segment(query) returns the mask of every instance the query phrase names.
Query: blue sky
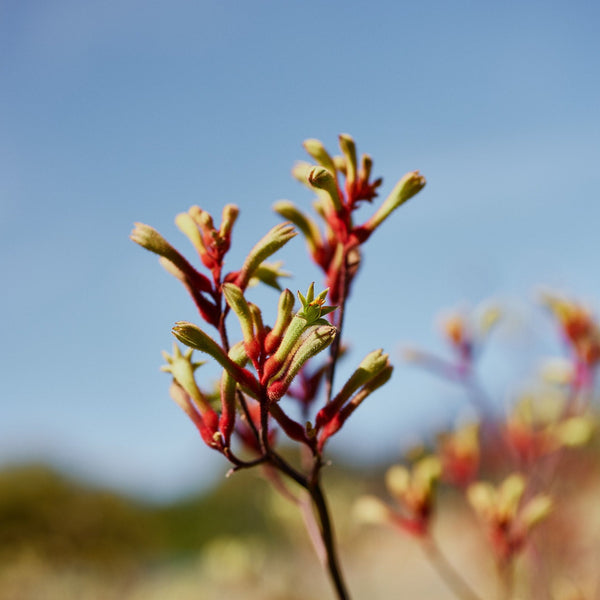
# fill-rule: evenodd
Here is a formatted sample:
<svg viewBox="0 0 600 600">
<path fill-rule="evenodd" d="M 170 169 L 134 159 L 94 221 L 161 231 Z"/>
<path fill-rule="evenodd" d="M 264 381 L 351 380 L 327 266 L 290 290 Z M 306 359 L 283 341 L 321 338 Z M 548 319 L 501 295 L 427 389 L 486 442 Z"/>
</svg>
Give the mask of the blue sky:
<svg viewBox="0 0 600 600">
<path fill-rule="evenodd" d="M 219 215 L 223 203 L 236 202 L 241 210 L 228 265 L 236 269 L 247 251 L 277 219 L 269 207 L 283 197 L 309 207 L 311 195 L 290 177 L 291 165 L 304 157 L 301 141 L 316 136 L 334 151 L 338 132 L 352 133 L 360 150 L 375 157 L 374 173 L 384 175 L 383 195 L 408 170 L 420 169 L 429 181 L 426 189 L 385 224 L 365 249 L 364 267 L 348 309 L 347 334 L 354 346 L 346 371 L 371 349 L 384 346 L 398 365 L 393 381 L 365 405 L 331 447 L 357 460 L 398 452 L 404 441 L 418 437 L 424 419 L 440 423 L 461 406 L 450 391 L 400 363 L 399 348 L 406 341 L 444 351 L 431 322 L 441 309 L 497 296 L 511 306 L 536 351 L 557 352 L 550 324 L 529 307 L 538 284 L 566 290 L 600 308 L 600 282 L 596 271 L 600 142 L 599 15 L 597 2 L 230 2 L 122 0 L 118 2 L 6 0 L 0 6 L 0 263 L 6 286 L 0 300 L 2 343 L 0 463 L 42 458 L 90 479 L 138 493 L 166 496 L 218 477 L 220 458 L 205 448 L 190 424 L 168 397 L 168 378 L 158 371 L 174 320 L 198 320 L 184 291 L 162 271 L 154 257 L 127 240 L 133 221 L 150 223 L 186 252 L 190 246 L 173 224 L 174 215 L 194 204 Z M 515 381 L 503 381 L 501 366 L 525 344 L 510 326 L 497 334 L 498 356 L 487 368 L 502 400 L 514 392 Z M 302 290 L 319 275 L 306 259 L 298 238 L 281 255 L 296 276 L 289 287 Z M 255 299 L 274 308 L 277 294 L 256 290 Z"/>
</svg>

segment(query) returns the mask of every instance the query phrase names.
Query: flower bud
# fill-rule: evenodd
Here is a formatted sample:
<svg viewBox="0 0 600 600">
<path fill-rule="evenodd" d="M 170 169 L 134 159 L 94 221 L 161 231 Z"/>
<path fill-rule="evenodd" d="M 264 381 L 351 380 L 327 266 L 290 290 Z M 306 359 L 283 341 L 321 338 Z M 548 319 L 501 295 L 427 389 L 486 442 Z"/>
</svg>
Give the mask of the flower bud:
<svg viewBox="0 0 600 600">
<path fill-rule="evenodd" d="M 529 530 L 547 517 L 553 509 L 553 504 L 552 500 L 549 496 L 540 494 L 529 500 L 522 510 L 520 516 L 520 521 L 528 531 Z"/>
<path fill-rule="evenodd" d="M 291 360 L 285 362 L 283 375 L 276 381 L 269 384 L 267 392 L 270 400 L 275 401 L 280 399 L 285 393 L 300 369 L 304 365 L 306 361 L 320 352 L 330 345 L 334 338 L 337 332 L 336 328 L 330 325 L 321 325 L 312 327 L 301 341 L 292 356 Z"/>
<path fill-rule="evenodd" d="M 249 371 L 240 367 L 233 362 L 219 345 L 209 336 L 194 324 L 185 321 L 181 321 L 176 323 L 171 332 L 183 343 L 191 347 L 211 355 L 236 381 L 247 393 L 256 398 L 259 394 L 259 386 L 255 379 Z"/>
<path fill-rule="evenodd" d="M 151 227 L 142 223 L 136 222 L 134 229 L 130 235 L 130 239 L 146 249 L 169 260 L 181 269 L 185 271 L 184 267 L 190 264 L 166 241 L 158 231 Z"/>
<path fill-rule="evenodd" d="M 332 207 L 335 212 L 338 212 L 341 208 L 341 201 L 336 180 L 333 174 L 328 170 L 320 166 L 312 168 L 308 174 L 308 183 L 314 188 L 324 191 L 331 202 Z"/>
<path fill-rule="evenodd" d="M 164 268 L 182 281 L 188 287 L 192 286 L 201 291 L 211 291 L 211 286 L 209 280 L 195 269 L 187 260 L 164 239 L 160 233 L 153 228 L 147 225 L 138 222 L 130 235 L 130 239 L 146 249 L 160 256 L 160 261 Z"/>
<path fill-rule="evenodd" d="M 304 141 L 303 146 L 308 153 L 317 163 L 333 173 L 335 173 L 335 166 L 332 158 L 319 140 L 315 139 L 309 139 Z"/>
<path fill-rule="evenodd" d="M 294 228 L 288 223 L 284 223 L 274 227 L 252 248 L 245 261 L 235 283 L 242 289 L 245 289 L 250 279 L 261 263 L 278 250 L 296 235 Z"/>
<path fill-rule="evenodd" d="M 244 340 L 247 345 L 252 343 L 255 339 L 251 312 L 249 306 L 244 297 L 241 289 L 236 285 L 229 283 L 223 283 L 222 289 L 226 302 L 236 315 L 239 320 Z"/>
<path fill-rule="evenodd" d="M 192 244 L 204 262 L 207 257 L 207 251 L 200 231 L 196 223 L 189 213 L 181 213 L 176 216 L 175 221 L 177 226 L 190 240 Z"/>
<path fill-rule="evenodd" d="M 286 329 L 289 325 L 292 318 L 292 313 L 294 302 L 294 297 L 292 293 L 289 289 L 285 289 L 281 294 L 279 299 L 277 316 L 275 324 L 273 328 L 267 335 L 265 341 L 265 351 L 269 354 L 275 351 L 281 340 Z"/>
<path fill-rule="evenodd" d="M 359 179 L 364 182 L 368 182 L 371 174 L 373 163 L 372 157 L 366 154 L 363 154 L 361 158 L 361 166 L 359 174 Z"/>
<path fill-rule="evenodd" d="M 349 184 L 351 184 L 356 180 L 357 168 L 357 156 L 355 143 L 352 137 L 347 134 L 341 134 L 339 137 L 339 144 L 346 161 L 346 179 Z"/>
<path fill-rule="evenodd" d="M 299 161 L 295 163 L 292 169 L 292 176 L 299 181 L 305 185 L 309 186 L 308 181 L 308 175 L 314 166 L 310 163 L 305 161 Z"/>
<path fill-rule="evenodd" d="M 205 232 L 214 230 L 214 223 L 211 215 L 206 211 L 202 210 L 199 206 L 195 205 L 189 209 L 189 214 L 200 228 Z"/>
<path fill-rule="evenodd" d="M 219 421 L 219 428 L 224 438 L 226 446 L 229 446 L 232 432 L 235 426 L 236 408 L 236 392 L 237 384 L 234 378 L 224 369 L 221 378 L 220 385 L 221 415 Z M 244 366 L 248 359 L 246 355 L 243 342 L 240 342 L 231 348 L 228 354 L 229 358 L 236 364 L 240 366 Z"/>
<path fill-rule="evenodd" d="M 322 247 L 323 243 L 319 229 L 315 222 L 301 211 L 290 201 L 282 200 L 274 204 L 273 209 L 285 219 L 291 222 L 303 233 L 311 253 L 314 253 L 318 248 Z"/>
<path fill-rule="evenodd" d="M 414 171 L 407 174 L 398 182 L 384 202 L 370 219 L 365 223 L 364 228 L 371 232 L 376 228 L 395 210 L 405 202 L 418 193 L 426 185 L 426 180 L 418 171 Z"/>
<path fill-rule="evenodd" d="M 387 354 L 382 354 L 382 350 L 380 349 L 369 353 L 363 360 L 353 374 L 344 385 L 342 389 L 331 402 L 325 405 L 319 412 L 316 419 L 316 424 L 318 428 L 324 425 L 333 418 L 336 413 L 338 413 L 355 392 L 368 382 L 378 376 L 385 368 L 390 366 Z"/>
<path fill-rule="evenodd" d="M 506 478 L 499 488 L 497 494 L 497 502 L 496 507 L 498 518 L 502 521 L 506 521 L 514 519 L 526 486 L 525 480 L 523 476 L 519 474 L 513 474 Z"/>
<path fill-rule="evenodd" d="M 236 205 L 232 204 L 228 204 L 223 208 L 222 215 L 222 219 L 221 226 L 219 231 L 219 235 L 223 238 L 228 238 L 231 232 L 233 226 L 239 214 L 239 209 Z"/>
</svg>

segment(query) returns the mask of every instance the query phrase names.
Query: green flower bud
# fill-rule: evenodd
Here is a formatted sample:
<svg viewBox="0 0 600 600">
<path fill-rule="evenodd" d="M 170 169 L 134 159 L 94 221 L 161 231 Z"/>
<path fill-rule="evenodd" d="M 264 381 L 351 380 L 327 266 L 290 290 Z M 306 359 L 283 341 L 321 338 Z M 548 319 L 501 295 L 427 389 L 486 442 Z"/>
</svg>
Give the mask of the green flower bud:
<svg viewBox="0 0 600 600">
<path fill-rule="evenodd" d="M 198 327 L 192 323 L 181 321 L 175 324 L 172 331 L 176 338 L 188 346 L 208 354 L 214 358 L 240 385 L 249 394 L 254 397 L 259 396 L 259 388 L 258 384 L 251 373 L 235 364 L 215 341 Z"/>
<path fill-rule="evenodd" d="M 207 251 L 199 229 L 196 223 L 189 213 L 181 213 L 176 216 L 175 221 L 177 226 L 190 240 L 192 244 L 200 256 L 206 255 Z"/>
<path fill-rule="evenodd" d="M 497 493 L 497 501 L 496 508 L 500 521 L 508 521 L 514 519 L 521 499 L 525 491 L 526 485 L 524 477 L 519 474 L 513 474 L 506 478 L 499 487 Z"/>
<path fill-rule="evenodd" d="M 236 410 L 236 395 L 237 381 L 224 369 L 220 383 L 221 415 L 219 422 L 219 427 L 224 437 L 226 445 L 229 445 L 232 432 L 235 424 Z M 239 342 L 232 347 L 229 352 L 229 358 L 237 365 L 243 367 L 246 363 L 248 359 L 246 355 L 243 342 Z"/>
<path fill-rule="evenodd" d="M 381 373 L 385 368 L 389 366 L 389 356 L 383 353 L 382 348 L 368 354 L 359 365 L 353 374 L 344 385 L 342 389 L 333 400 L 331 404 L 339 410 L 350 398 L 355 392 L 369 381 Z"/>
<path fill-rule="evenodd" d="M 192 283 L 202 291 L 206 291 L 210 289 L 210 284 L 205 276 L 201 275 L 187 260 L 164 239 L 160 233 L 150 226 L 140 223 L 135 223 L 135 227 L 130 236 L 131 240 L 148 250 L 160 256 L 160 262 L 164 268 L 186 284 Z"/>
<path fill-rule="evenodd" d="M 356 179 L 357 169 L 357 156 L 355 143 L 352 137 L 346 134 L 341 134 L 339 137 L 339 144 L 346 161 L 346 178 L 349 183 L 353 183 Z"/>
<path fill-rule="evenodd" d="M 236 285 L 229 283 L 223 283 L 222 290 L 226 301 L 238 318 L 242 330 L 242 334 L 246 343 L 251 343 L 254 339 L 252 316 L 249 306 L 244 297 L 241 289 Z"/>
<path fill-rule="evenodd" d="M 294 302 L 294 297 L 289 289 L 285 289 L 281 294 L 279 299 L 277 316 L 275 324 L 272 330 L 267 334 L 265 342 L 265 351 L 270 354 L 276 349 L 280 342 L 286 329 L 289 325 L 292 318 L 292 313 Z"/>
<path fill-rule="evenodd" d="M 359 174 L 359 179 L 367 183 L 371 174 L 373 162 L 371 156 L 364 154 L 361 158 L 361 166 Z"/>
<path fill-rule="evenodd" d="M 223 208 L 222 215 L 222 221 L 221 226 L 219 231 L 219 235 L 223 238 L 227 238 L 230 234 L 233 226 L 239 214 L 239 209 L 236 205 L 232 204 L 228 204 Z"/>
<path fill-rule="evenodd" d="M 387 364 L 379 373 L 366 382 L 363 386 L 340 411 L 342 422 L 345 421 L 364 400 L 375 391 L 389 381 L 393 372 L 393 365 Z"/>
<path fill-rule="evenodd" d="M 305 161 L 299 161 L 295 163 L 292 169 L 292 176 L 299 181 L 305 185 L 309 186 L 308 181 L 308 175 L 314 166 L 314 165 Z"/>
<path fill-rule="evenodd" d="M 263 261 L 273 254 L 295 236 L 296 232 L 292 226 L 288 223 L 284 223 L 274 227 L 252 248 L 245 261 L 235 283 L 242 289 L 245 289 L 250 279 Z"/>
<path fill-rule="evenodd" d="M 426 180 L 418 171 L 414 171 L 407 174 L 399 181 L 386 199 L 376 212 L 364 225 L 367 230 L 372 231 L 377 227 L 395 210 L 405 202 L 419 192 L 426 185 Z"/>
<path fill-rule="evenodd" d="M 331 202 L 332 207 L 335 212 L 338 212 L 341 208 L 341 201 L 335 176 L 328 170 L 320 166 L 312 168 L 308 174 L 308 183 L 314 188 L 324 191 Z"/>
<path fill-rule="evenodd" d="M 270 399 L 274 401 L 279 400 L 285 393 L 300 369 L 306 361 L 320 352 L 330 345 L 334 338 L 337 332 L 336 328 L 330 325 L 321 325 L 317 326 L 313 326 L 306 336 L 303 337 L 292 357 L 284 366 L 283 375 L 276 381 L 270 384 L 267 391 Z"/>
<path fill-rule="evenodd" d="M 552 512 L 553 506 L 553 501 L 548 495 L 539 494 L 530 499 L 523 508 L 519 518 L 527 530 L 529 530 L 547 517 Z"/>
<path fill-rule="evenodd" d="M 322 247 L 323 243 L 319 229 L 315 222 L 301 211 L 290 201 L 283 200 L 274 204 L 273 209 L 285 219 L 291 222 L 303 233 L 311 253 L 315 252 L 318 248 Z"/>
<path fill-rule="evenodd" d="M 151 227 L 142 223 L 136 222 L 134 229 L 130 235 L 130 239 L 141 246 L 150 251 L 169 260 L 182 269 L 185 270 L 180 264 L 182 260 L 186 261 L 162 236 L 158 231 Z"/>
<path fill-rule="evenodd" d="M 308 153 L 317 163 L 333 173 L 335 173 L 335 166 L 332 158 L 319 140 L 315 139 L 309 139 L 304 141 L 303 146 Z"/>
</svg>

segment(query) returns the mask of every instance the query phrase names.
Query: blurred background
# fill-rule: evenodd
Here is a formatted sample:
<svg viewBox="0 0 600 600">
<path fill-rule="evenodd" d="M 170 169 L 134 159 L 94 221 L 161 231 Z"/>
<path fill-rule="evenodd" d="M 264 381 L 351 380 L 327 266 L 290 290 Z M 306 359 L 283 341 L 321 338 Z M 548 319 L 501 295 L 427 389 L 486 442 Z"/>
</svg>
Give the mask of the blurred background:
<svg viewBox="0 0 600 600">
<path fill-rule="evenodd" d="M 129 523 L 127 502 L 160 502 L 164 506 L 220 482 L 227 466 L 206 448 L 187 419 L 168 397 L 169 378 L 160 372 L 161 350 L 171 348 L 170 328 L 175 320 L 197 320 L 194 308 L 180 284 L 163 271 L 155 258 L 127 239 L 134 220 L 150 224 L 191 257 L 190 245 L 173 224 L 174 216 L 195 204 L 218 216 L 224 203 L 235 202 L 241 209 L 228 266 L 236 270 L 252 245 L 278 220 L 270 206 L 285 197 L 308 209 L 313 198 L 289 173 L 294 161 L 305 158 L 301 141 L 315 136 L 336 153 L 338 133 L 351 133 L 361 151 L 374 157 L 374 174 L 384 176 L 383 199 L 403 173 L 417 168 L 428 178 L 427 188 L 385 223 L 365 248 L 364 262 L 347 313 L 346 336 L 352 347 L 339 379 L 369 350 L 383 346 L 397 366 L 393 380 L 365 404 L 330 446 L 344 464 L 371 469 L 397 459 L 405 448 L 456 418 L 464 409 L 457 392 L 402 363 L 401 349 L 406 343 L 445 352 L 434 321 L 444 307 L 473 306 L 494 297 L 508 314 L 481 366 L 498 406 L 510 400 L 516 380 L 530 372 L 539 356 L 559 352 L 556 333 L 536 304 L 536 288 L 544 286 L 568 292 L 597 308 L 600 304 L 600 280 L 596 275 L 600 140 L 599 7 L 595 2 L 314 2 L 232 2 L 172 0 L 103 2 L 4 0 L 0 4 L 0 263 L 5 282 L 1 298 L 0 465 L 16 487 L 38 476 L 60 497 L 63 484 L 109 489 L 100 499 Z M 303 290 L 321 275 L 308 262 L 302 241 L 296 237 L 280 255 L 294 275 L 287 287 Z M 276 308 L 277 293 L 258 289 L 252 292 L 258 304 Z M 125 545 L 153 546 L 138 536 L 148 529 L 139 521 Z"/>
</svg>

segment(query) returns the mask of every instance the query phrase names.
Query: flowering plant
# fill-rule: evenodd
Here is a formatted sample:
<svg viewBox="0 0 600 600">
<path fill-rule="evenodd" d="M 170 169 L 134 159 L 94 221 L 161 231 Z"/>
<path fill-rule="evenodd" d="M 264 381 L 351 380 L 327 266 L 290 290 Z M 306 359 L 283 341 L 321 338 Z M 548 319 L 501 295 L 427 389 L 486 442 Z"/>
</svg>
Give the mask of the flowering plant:
<svg viewBox="0 0 600 600">
<path fill-rule="evenodd" d="M 220 226 L 216 227 L 212 216 L 196 205 L 176 217 L 176 224 L 192 243 L 206 272 L 197 269 L 153 228 L 137 222 L 130 239 L 159 256 L 161 265 L 183 283 L 193 300 L 204 323 L 216 330 L 216 339 L 199 326 L 188 322 L 176 322 L 172 332 L 189 349 L 183 352 L 175 345 L 172 354 L 165 353 L 165 371 L 172 375 L 171 396 L 190 418 L 208 447 L 220 453 L 232 464 L 232 470 L 261 466 L 277 488 L 300 507 L 314 545 L 331 578 L 338 599 L 350 597 L 339 564 L 329 508 L 320 482 L 325 445 L 368 396 L 388 381 L 393 371 L 388 356 L 380 349 L 369 352 L 336 393 L 334 378 L 341 352 L 345 307 L 360 265 L 362 246 L 391 213 L 422 189 L 426 181 L 416 170 L 405 175 L 367 221 L 355 224 L 355 213 L 362 203 L 373 203 L 382 178 L 371 180 L 372 158 L 366 154 L 358 157 L 354 140 L 348 135 L 339 136 L 340 156 L 331 156 L 319 140 L 307 140 L 303 146 L 316 164 L 298 163 L 292 174 L 317 195 L 313 206 L 324 228 L 289 201 L 277 202 L 274 208 L 287 222 L 272 228 L 251 250 L 238 270 L 225 273 L 225 262 L 239 210 L 236 205 L 225 205 Z M 305 295 L 299 292 L 300 307 L 295 311 L 292 291 L 280 288 L 281 264 L 266 261 L 299 232 L 303 233 L 311 259 L 322 271 L 327 289 L 317 294 L 311 282 Z M 280 290 L 276 320 L 271 326 L 264 324 L 260 308 L 246 298 L 247 287 L 254 282 L 262 282 Z M 193 349 L 210 356 L 222 367 L 217 402 L 211 401 L 211 394 L 197 383 L 196 373 L 201 364 L 193 359 Z M 302 467 L 293 466 L 278 450 L 275 437 L 278 432 L 301 448 Z M 306 423 L 297 420 L 282 407 L 281 400 L 286 395 L 299 401 Z M 243 339 L 231 344 L 227 321 L 233 313 L 239 322 Z M 282 478 L 295 482 L 303 491 L 297 495 L 282 484 Z M 320 407 L 314 409 L 324 387 Z"/>
</svg>

